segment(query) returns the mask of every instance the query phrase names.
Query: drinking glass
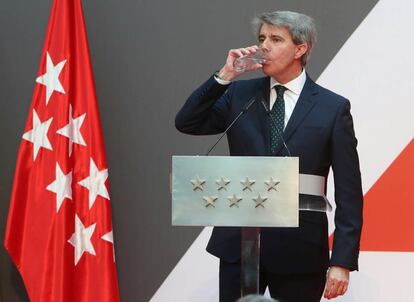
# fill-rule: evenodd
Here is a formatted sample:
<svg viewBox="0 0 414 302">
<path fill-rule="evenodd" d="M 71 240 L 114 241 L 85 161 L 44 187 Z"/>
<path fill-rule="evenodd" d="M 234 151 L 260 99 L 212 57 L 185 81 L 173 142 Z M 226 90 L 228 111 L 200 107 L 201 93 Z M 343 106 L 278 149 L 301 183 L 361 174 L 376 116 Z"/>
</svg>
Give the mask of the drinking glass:
<svg viewBox="0 0 414 302">
<path fill-rule="evenodd" d="M 238 72 L 243 72 L 247 69 L 248 69 L 257 64 L 262 64 L 266 62 L 266 60 L 264 57 L 264 53 L 263 49 L 259 48 L 254 54 L 250 54 L 248 55 L 242 56 L 236 59 L 233 64 L 234 70 Z"/>
</svg>

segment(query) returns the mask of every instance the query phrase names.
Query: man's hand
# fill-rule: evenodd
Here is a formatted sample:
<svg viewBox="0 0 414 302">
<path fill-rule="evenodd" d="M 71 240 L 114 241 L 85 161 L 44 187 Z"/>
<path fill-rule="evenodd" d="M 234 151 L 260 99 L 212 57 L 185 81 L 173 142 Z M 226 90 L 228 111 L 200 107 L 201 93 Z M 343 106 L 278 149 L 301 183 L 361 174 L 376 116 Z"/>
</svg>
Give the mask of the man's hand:
<svg viewBox="0 0 414 302">
<path fill-rule="evenodd" d="M 347 291 L 349 282 L 349 271 L 348 269 L 336 266 L 331 266 L 327 273 L 327 278 L 324 295 L 324 298 L 330 299 L 335 298 L 343 294 Z"/>
<path fill-rule="evenodd" d="M 256 52 L 259 48 L 255 45 L 252 46 L 243 48 L 229 50 L 225 65 L 220 69 L 219 74 L 218 74 L 221 79 L 231 81 L 235 79 L 236 77 L 245 72 L 255 70 L 262 68 L 262 64 L 257 64 L 248 69 L 247 69 L 243 72 L 238 72 L 234 70 L 234 66 L 233 65 L 235 60 L 240 57 L 256 53 Z"/>
</svg>

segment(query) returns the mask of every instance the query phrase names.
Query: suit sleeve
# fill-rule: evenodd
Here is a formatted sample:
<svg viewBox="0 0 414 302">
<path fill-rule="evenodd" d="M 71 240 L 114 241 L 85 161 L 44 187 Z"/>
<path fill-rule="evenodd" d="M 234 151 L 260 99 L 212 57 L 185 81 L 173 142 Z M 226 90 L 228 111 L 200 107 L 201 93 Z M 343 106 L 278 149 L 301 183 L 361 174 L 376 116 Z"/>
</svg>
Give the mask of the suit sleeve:
<svg viewBox="0 0 414 302">
<path fill-rule="evenodd" d="M 358 262 L 359 248 L 362 226 L 362 219 L 363 197 L 358 155 L 357 152 L 357 140 L 355 136 L 352 117 L 350 111 L 350 103 L 347 99 L 338 111 L 332 135 L 332 167 L 334 175 L 335 189 L 335 199 L 337 207 L 335 213 L 335 228 L 331 260 L 331 266 L 339 266 L 354 270 L 358 270 Z"/>
<path fill-rule="evenodd" d="M 225 129 L 227 124 L 227 117 L 229 112 L 230 102 L 230 92 L 233 85 L 222 85 L 217 82 L 214 77 L 210 77 L 206 82 L 202 84 L 199 88 L 192 93 L 176 116 L 175 123 L 176 128 L 181 132 L 188 134 L 199 135 L 222 133 Z"/>
</svg>

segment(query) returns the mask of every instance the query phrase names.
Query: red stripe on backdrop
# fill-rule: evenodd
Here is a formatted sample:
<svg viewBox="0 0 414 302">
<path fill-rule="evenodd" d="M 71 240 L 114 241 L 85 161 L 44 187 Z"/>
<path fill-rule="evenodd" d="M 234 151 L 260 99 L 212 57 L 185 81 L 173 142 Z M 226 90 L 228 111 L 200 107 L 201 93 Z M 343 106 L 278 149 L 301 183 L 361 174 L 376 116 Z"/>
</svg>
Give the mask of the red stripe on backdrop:
<svg viewBox="0 0 414 302">
<path fill-rule="evenodd" d="M 364 222 L 361 241 L 361 251 L 409 252 L 414 252 L 414 155 L 414 141 L 413 138 L 410 142 L 365 195 L 364 198 Z M 332 235 L 329 242 L 332 247 Z"/>
</svg>

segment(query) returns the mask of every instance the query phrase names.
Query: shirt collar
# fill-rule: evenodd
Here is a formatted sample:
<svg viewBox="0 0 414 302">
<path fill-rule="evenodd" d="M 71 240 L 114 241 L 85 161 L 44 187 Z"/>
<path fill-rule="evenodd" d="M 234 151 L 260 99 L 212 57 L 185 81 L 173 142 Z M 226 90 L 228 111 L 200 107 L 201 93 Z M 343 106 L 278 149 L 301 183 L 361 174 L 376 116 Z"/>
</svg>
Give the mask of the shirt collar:
<svg viewBox="0 0 414 302">
<path fill-rule="evenodd" d="M 276 81 L 275 79 L 271 78 L 270 83 L 270 88 L 272 89 L 274 86 L 279 85 L 285 86 L 287 89 L 291 91 L 297 95 L 301 95 L 300 94 L 305 84 L 306 80 L 306 72 L 304 68 L 303 69 L 300 75 L 294 79 L 287 83 L 283 85 Z"/>
</svg>

